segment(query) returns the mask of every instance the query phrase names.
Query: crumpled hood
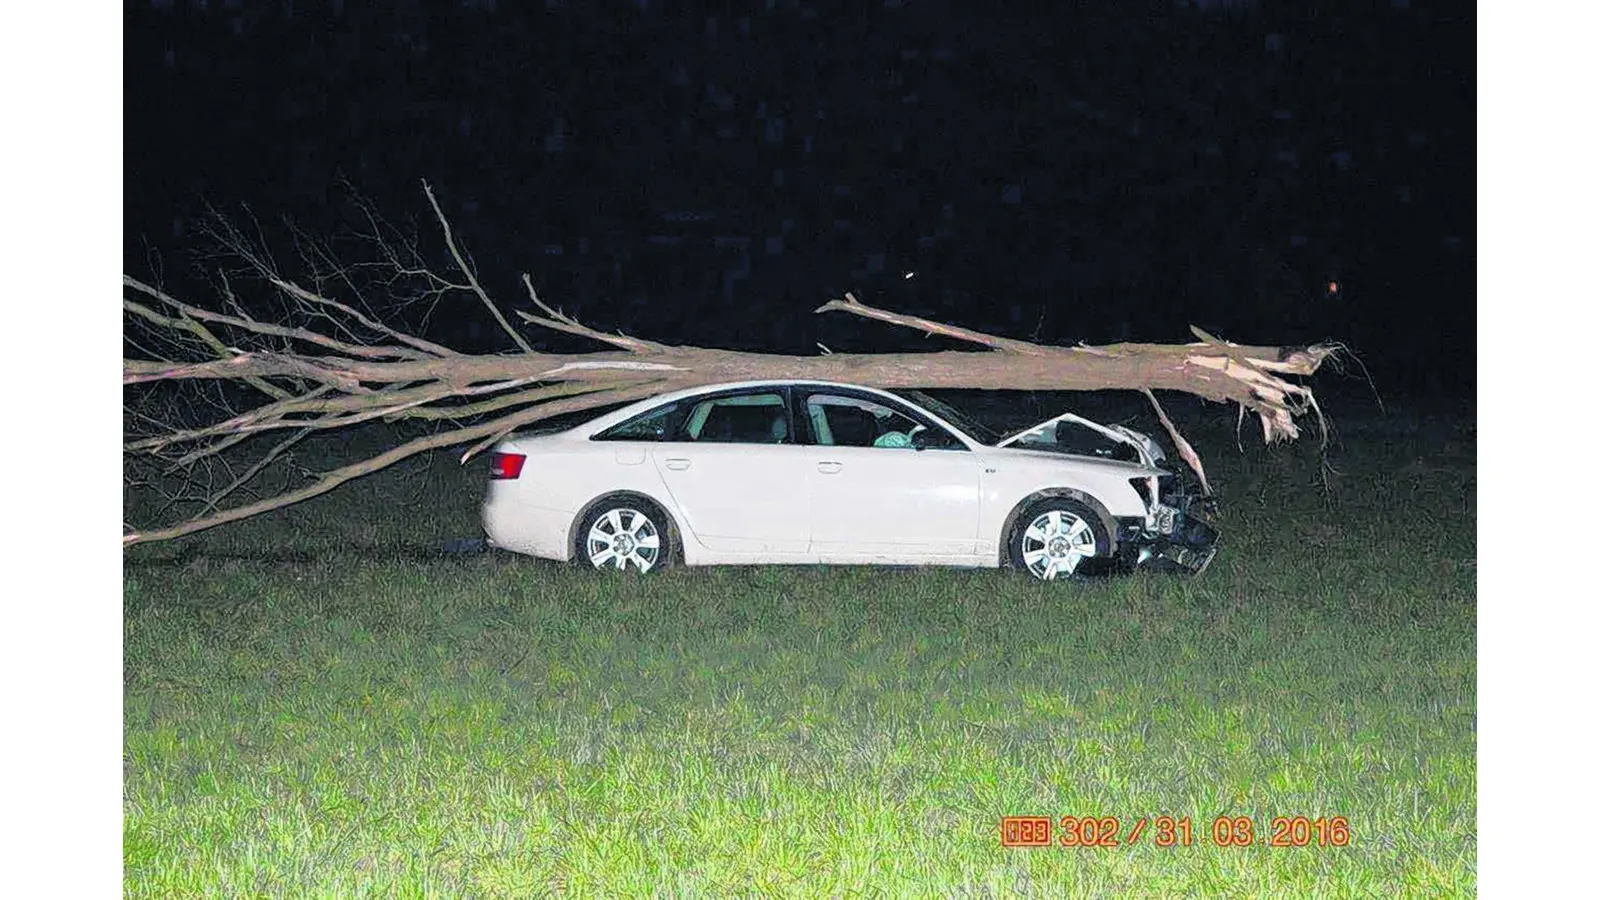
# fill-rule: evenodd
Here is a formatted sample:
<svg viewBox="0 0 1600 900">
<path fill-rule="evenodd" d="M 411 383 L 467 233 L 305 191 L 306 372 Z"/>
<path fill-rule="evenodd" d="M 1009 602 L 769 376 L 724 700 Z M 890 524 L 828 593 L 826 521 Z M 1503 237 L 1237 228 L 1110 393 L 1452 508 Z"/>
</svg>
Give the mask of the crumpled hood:
<svg viewBox="0 0 1600 900">
<path fill-rule="evenodd" d="M 1121 425 L 1104 425 L 1071 413 L 1065 413 L 1026 428 L 1004 438 L 995 446 L 1004 447 L 1035 437 L 1047 438 L 1039 443 L 1047 445 L 1055 442 L 1056 434 L 1053 429 L 1059 423 L 1070 423 L 1084 427 L 1114 442 L 1132 446 L 1138 453 L 1141 464 L 1157 469 L 1165 459 L 1165 454 L 1161 447 L 1149 436 Z M 1060 452 L 1073 452 L 1068 449 Z M 1046 446 L 1039 449 L 1050 449 Z"/>
</svg>

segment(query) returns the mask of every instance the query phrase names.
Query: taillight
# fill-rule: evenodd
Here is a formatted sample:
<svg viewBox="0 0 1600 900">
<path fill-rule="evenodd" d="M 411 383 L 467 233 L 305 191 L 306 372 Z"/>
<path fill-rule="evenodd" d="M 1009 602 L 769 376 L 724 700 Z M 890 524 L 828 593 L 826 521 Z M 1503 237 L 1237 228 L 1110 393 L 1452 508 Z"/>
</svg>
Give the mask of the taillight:
<svg viewBox="0 0 1600 900">
<path fill-rule="evenodd" d="M 525 454 L 493 452 L 490 456 L 490 480 L 513 480 L 519 477 L 526 459 Z"/>
</svg>

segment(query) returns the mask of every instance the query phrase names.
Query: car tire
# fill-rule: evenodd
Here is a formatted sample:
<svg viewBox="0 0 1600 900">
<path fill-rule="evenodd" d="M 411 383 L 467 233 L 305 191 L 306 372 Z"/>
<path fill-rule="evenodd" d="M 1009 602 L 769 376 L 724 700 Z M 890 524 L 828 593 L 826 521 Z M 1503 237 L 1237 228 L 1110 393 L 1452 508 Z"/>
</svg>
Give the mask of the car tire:
<svg viewBox="0 0 1600 900">
<path fill-rule="evenodd" d="M 1084 572 L 1083 562 L 1091 558 L 1110 555 L 1110 539 L 1098 515 L 1082 502 L 1062 497 L 1048 497 L 1029 505 L 1017 518 L 1009 538 L 1007 559 L 1011 567 L 1044 581 L 1079 576 Z"/>
<path fill-rule="evenodd" d="M 671 567 L 677 556 L 670 519 L 658 506 L 640 497 L 620 496 L 597 502 L 583 518 L 576 533 L 575 562 L 588 568 L 632 570 L 642 574 L 652 574 Z"/>
</svg>

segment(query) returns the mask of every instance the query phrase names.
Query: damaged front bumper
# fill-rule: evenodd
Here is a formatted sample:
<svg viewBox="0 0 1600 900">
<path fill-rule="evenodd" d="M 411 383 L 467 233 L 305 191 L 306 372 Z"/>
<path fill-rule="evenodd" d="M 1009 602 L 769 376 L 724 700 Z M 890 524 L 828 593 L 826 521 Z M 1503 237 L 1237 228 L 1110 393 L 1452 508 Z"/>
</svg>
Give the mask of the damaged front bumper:
<svg viewBox="0 0 1600 900">
<path fill-rule="evenodd" d="M 1220 533 L 1208 519 L 1215 509 L 1215 499 L 1179 492 L 1168 495 L 1164 492 L 1146 518 L 1131 517 L 1119 520 L 1117 556 L 1128 567 L 1199 576 L 1216 556 Z"/>
</svg>

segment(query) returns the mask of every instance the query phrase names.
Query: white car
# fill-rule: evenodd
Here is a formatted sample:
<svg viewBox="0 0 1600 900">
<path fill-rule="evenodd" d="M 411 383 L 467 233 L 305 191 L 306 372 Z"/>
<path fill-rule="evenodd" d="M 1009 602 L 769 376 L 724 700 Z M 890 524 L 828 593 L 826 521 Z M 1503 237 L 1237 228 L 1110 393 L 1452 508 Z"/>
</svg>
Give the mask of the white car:
<svg viewBox="0 0 1600 900">
<path fill-rule="evenodd" d="M 687 565 L 805 563 L 1016 567 L 1042 579 L 1079 575 L 1113 564 L 1162 566 L 1196 574 L 1212 560 L 1218 533 L 1198 513 L 1205 504 L 1160 467 L 1165 455 L 1149 437 L 1121 426 L 1103 426 L 1067 413 L 1003 439 L 942 402 L 920 393 L 814 381 L 760 381 L 697 387 L 636 402 L 564 431 L 507 439 L 491 454 L 491 480 L 481 516 L 490 546 L 543 558 L 651 573 L 678 562 Z"/>
</svg>

